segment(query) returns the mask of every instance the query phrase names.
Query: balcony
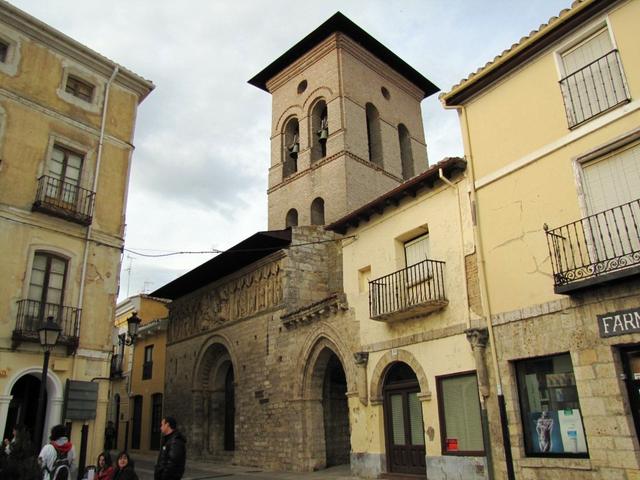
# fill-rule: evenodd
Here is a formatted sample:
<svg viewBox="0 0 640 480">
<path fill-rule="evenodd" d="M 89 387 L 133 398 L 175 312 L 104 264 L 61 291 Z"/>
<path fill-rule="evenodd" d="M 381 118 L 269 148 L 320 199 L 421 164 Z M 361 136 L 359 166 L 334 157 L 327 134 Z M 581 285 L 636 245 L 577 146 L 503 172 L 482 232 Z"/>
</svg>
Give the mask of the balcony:
<svg viewBox="0 0 640 480">
<path fill-rule="evenodd" d="M 628 101 L 630 97 L 625 84 L 621 68 L 619 55 L 616 49 L 601 57 L 559 81 L 564 101 L 569 128 L 573 128 L 595 116 Z"/>
<path fill-rule="evenodd" d="M 74 353 L 77 348 L 79 341 L 77 334 L 81 310 L 77 308 L 25 299 L 18 301 L 18 312 L 16 324 L 12 337 L 12 348 L 16 348 L 21 342 L 32 342 L 39 343 L 39 339 L 38 328 L 45 323 L 48 317 L 53 317 L 54 321 L 62 328 L 58 342 L 59 345 L 66 345 L 68 354 Z"/>
<path fill-rule="evenodd" d="M 426 259 L 419 263 L 374 280 L 369 282 L 369 296 L 370 318 L 381 321 L 396 321 L 426 315 L 443 308 L 449 303 L 445 296 L 444 279 L 444 270 L 445 262 Z"/>
<path fill-rule="evenodd" d="M 547 225 L 544 226 L 552 265 L 554 281 L 554 289 L 556 293 L 567 293 L 598 284 L 626 277 L 640 273 L 640 199 L 609 209 L 557 228 L 549 229 Z"/>
<path fill-rule="evenodd" d="M 58 217 L 86 226 L 91 224 L 95 196 L 95 192 L 90 191 L 74 185 L 49 176 L 44 175 L 39 178 L 36 198 L 31 209 Z"/>
<path fill-rule="evenodd" d="M 111 358 L 110 373 L 110 378 L 112 379 L 121 378 L 123 375 L 123 355 L 121 352 L 120 354 L 114 353 Z"/>
</svg>

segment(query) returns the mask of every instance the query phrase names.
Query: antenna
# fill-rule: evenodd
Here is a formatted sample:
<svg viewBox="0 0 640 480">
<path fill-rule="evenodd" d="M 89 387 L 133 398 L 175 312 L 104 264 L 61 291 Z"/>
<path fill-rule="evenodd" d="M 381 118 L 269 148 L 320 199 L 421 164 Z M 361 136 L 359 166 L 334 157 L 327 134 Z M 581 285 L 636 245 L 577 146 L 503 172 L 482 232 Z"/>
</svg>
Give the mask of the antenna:
<svg viewBox="0 0 640 480">
<path fill-rule="evenodd" d="M 125 270 L 127 273 L 127 297 L 131 296 L 130 295 L 130 282 L 131 276 L 132 264 L 135 259 L 135 258 L 127 254 L 127 258 L 129 261 L 128 269 L 127 267 Z"/>
</svg>

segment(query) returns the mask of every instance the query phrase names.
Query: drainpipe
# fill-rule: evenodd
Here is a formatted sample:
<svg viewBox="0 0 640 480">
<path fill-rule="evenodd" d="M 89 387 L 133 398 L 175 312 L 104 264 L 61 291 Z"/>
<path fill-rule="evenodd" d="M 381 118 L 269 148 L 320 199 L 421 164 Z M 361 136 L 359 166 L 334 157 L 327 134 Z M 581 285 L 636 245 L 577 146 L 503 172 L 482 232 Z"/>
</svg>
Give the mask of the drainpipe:
<svg viewBox="0 0 640 480">
<path fill-rule="evenodd" d="M 115 65 L 114 69 L 105 87 L 105 94 L 104 98 L 100 132 L 95 171 L 94 175 L 92 191 L 97 194 L 97 190 L 105 131 L 107 110 L 109 98 L 110 87 L 119 70 L 119 66 Z M 80 287 L 78 297 L 77 307 L 80 313 L 79 319 L 82 319 L 82 312 L 84 292 L 89 252 L 89 244 L 92 232 L 93 222 L 87 228 L 85 239 L 84 252 L 81 274 Z M 80 337 L 80 321 L 78 321 L 76 328 L 76 337 Z M 73 378 L 75 378 L 76 370 L 76 363 L 74 359 L 73 366 Z M 95 199 L 94 197 L 93 213 L 95 214 Z"/>
<path fill-rule="evenodd" d="M 467 112 L 464 106 L 460 105 L 455 107 L 461 115 L 464 125 L 465 142 L 468 148 L 469 194 L 471 203 L 474 238 L 475 240 L 482 308 L 485 316 L 489 340 L 491 345 L 491 353 L 492 365 L 495 372 L 498 404 L 507 472 L 507 480 L 515 480 L 514 469 L 506 408 L 500 371 L 497 356 L 497 347 L 493 330 L 491 307 L 488 292 L 486 272 L 481 233 L 480 233 L 474 170 Z M 486 415 L 486 406 L 483 405 L 484 413 Z"/>
</svg>

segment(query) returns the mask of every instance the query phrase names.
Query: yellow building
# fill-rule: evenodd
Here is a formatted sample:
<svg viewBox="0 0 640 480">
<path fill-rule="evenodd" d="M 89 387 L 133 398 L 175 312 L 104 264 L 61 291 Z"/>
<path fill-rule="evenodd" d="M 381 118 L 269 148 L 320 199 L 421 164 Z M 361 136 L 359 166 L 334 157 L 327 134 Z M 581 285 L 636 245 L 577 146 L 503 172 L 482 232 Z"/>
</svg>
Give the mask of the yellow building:
<svg viewBox="0 0 640 480">
<path fill-rule="evenodd" d="M 137 107 L 154 85 L 5 2 L 0 2 L 0 245 L 4 253 L 0 268 L 0 393 L 0 427 L 6 438 L 16 422 L 24 423 L 34 432 L 44 353 L 38 341 L 38 328 L 50 317 L 62 328 L 60 339 L 51 353 L 47 378 L 44 422 L 45 442 L 51 425 L 68 422 L 77 451 L 83 442 L 91 461 L 103 446 L 107 401 L 111 337 L 124 228 L 124 215 Z M 89 412 L 77 413 L 65 399 L 70 379 L 94 392 L 97 384 L 97 402 Z M 84 424 L 86 436 L 86 440 L 80 438 Z"/>
<path fill-rule="evenodd" d="M 487 472 L 479 391 L 487 392 L 487 373 L 482 360 L 486 337 L 478 311 L 477 278 L 474 274 L 474 244 L 469 205 L 466 199 L 465 160 L 450 157 L 432 166 L 426 171 L 326 227 L 346 235 L 343 245 L 344 290 L 359 327 L 361 351 L 356 353 L 359 375 L 358 395 L 350 397 L 351 465 L 354 474 L 371 478 L 384 474 L 414 474 L 433 479 L 457 478 L 485 479 Z M 476 346 L 481 360 L 477 368 L 474 352 Z"/>
<path fill-rule="evenodd" d="M 637 31 L 640 12 L 639 1 L 578 1 L 441 96 L 445 106 L 459 111 L 470 180 L 471 199 L 476 209 L 476 240 L 484 311 L 493 335 L 498 379 L 494 389 L 505 406 L 509 436 L 496 444 L 498 479 L 506 472 L 509 478 L 579 478 L 583 479 L 638 478 L 640 463 L 640 399 L 637 388 L 640 375 L 640 286 L 637 275 L 640 264 L 640 53 Z"/>
<path fill-rule="evenodd" d="M 159 429 L 163 406 L 166 344 L 166 333 L 168 318 L 167 300 L 142 294 L 126 299 L 117 305 L 115 325 L 116 332 L 111 373 L 112 382 L 108 420 L 113 422 L 116 432 L 116 441 L 113 448 L 145 452 L 159 450 L 161 434 Z M 141 320 L 134 342 L 127 334 L 128 322 L 134 313 Z"/>
</svg>

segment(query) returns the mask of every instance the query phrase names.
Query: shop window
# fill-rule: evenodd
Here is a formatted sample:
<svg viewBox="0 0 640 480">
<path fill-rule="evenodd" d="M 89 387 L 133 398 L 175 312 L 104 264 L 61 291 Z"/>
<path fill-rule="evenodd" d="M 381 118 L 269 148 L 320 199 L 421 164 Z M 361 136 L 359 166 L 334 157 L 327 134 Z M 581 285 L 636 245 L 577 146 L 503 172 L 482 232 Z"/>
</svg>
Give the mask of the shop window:
<svg viewBox="0 0 640 480">
<path fill-rule="evenodd" d="M 446 455 L 484 455 L 484 448 L 477 379 L 475 373 L 471 373 L 437 378 L 438 398 L 440 413 L 440 422 L 442 442 L 442 453 Z"/>
<path fill-rule="evenodd" d="M 570 355 L 567 353 L 551 356 L 519 361 L 516 365 L 517 380 L 526 452 L 527 456 L 568 457 L 588 457 L 588 448 L 583 426 L 578 394 Z"/>
</svg>

